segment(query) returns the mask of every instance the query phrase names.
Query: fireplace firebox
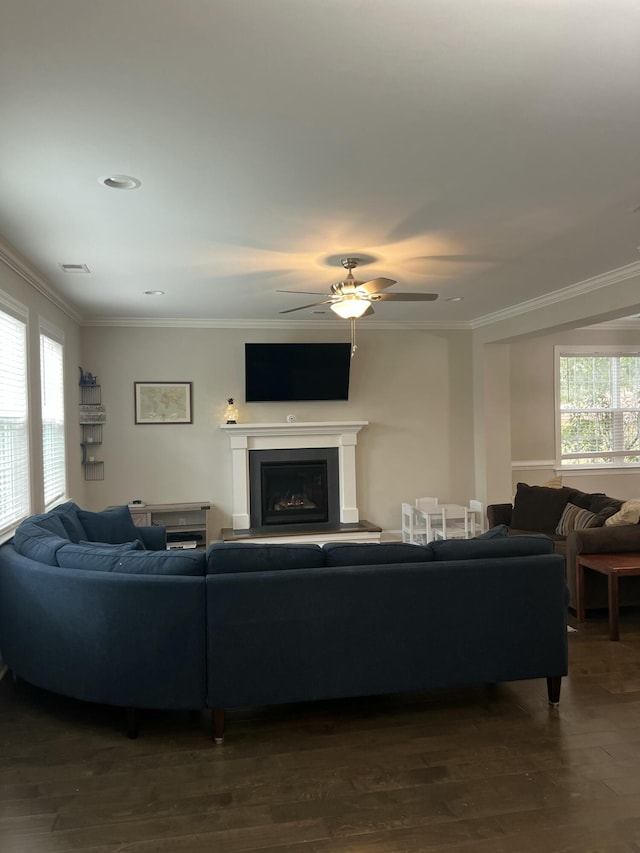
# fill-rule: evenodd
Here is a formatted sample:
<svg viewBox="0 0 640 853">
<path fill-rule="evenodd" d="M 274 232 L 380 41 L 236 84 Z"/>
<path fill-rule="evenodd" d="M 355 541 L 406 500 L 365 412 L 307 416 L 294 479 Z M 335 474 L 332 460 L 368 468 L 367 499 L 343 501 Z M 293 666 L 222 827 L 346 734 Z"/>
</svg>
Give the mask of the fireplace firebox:
<svg viewBox="0 0 640 853">
<path fill-rule="evenodd" d="M 336 448 L 305 448 L 301 449 L 258 450 L 249 452 L 250 502 L 251 528 L 268 529 L 277 526 L 279 530 L 298 529 L 301 525 L 308 529 L 318 529 L 339 523 L 338 467 L 338 453 Z"/>
</svg>

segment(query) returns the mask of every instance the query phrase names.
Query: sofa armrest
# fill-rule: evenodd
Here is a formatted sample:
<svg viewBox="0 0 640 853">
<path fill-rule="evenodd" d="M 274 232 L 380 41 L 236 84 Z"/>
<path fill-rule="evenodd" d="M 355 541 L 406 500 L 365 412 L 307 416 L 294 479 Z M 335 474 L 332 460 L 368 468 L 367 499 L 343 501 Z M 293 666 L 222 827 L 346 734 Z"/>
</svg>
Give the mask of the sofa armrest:
<svg viewBox="0 0 640 853">
<path fill-rule="evenodd" d="M 504 503 L 502 504 L 498 504 L 488 505 L 487 510 L 487 516 L 489 528 L 492 528 L 501 524 L 505 524 L 510 527 L 512 514 L 513 505 L 509 503 Z"/>
<path fill-rule="evenodd" d="M 577 555 L 588 553 L 623 553 L 640 551 L 640 525 L 636 524 L 629 525 L 596 527 L 573 531 L 567 535 L 567 564 L 573 566 Z"/>
<path fill-rule="evenodd" d="M 167 536 L 166 527 L 162 525 L 140 526 L 137 530 L 144 545 L 146 550 L 166 550 Z"/>
</svg>

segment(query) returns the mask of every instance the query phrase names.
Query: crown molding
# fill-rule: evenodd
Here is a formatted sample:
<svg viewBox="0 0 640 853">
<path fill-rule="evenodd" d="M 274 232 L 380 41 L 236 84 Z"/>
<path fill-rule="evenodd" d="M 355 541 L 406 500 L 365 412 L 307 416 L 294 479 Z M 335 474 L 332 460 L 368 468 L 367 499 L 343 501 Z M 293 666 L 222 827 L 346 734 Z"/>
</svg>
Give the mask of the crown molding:
<svg viewBox="0 0 640 853">
<path fill-rule="evenodd" d="M 518 304 L 506 309 L 482 316 L 471 321 L 470 325 L 473 330 L 502 321 L 511 319 L 541 308 L 548 307 L 568 300 L 612 285 L 640 275 L 640 262 L 633 263 L 601 274 L 569 286 Z"/>
<path fill-rule="evenodd" d="M 0 261 L 19 276 L 28 284 L 76 323 L 81 323 L 81 315 L 56 293 L 40 274 L 35 271 L 29 264 L 4 242 L 0 240 Z"/>
<path fill-rule="evenodd" d="M 343 328 L 349 330 L 348 321 L 335 319 L 323 320 L 276 320 L 192 318 L 152 318 L 110 317 L 87 317 L 80 323 L 84 327 L 103 327 L 107 326 L 120 327 L 195 328 L 240 329 L 263 329 L 330 328 L 334 329 Z M 357 320 L 357 332 L 372 331 L 385 329 L 398 330 L 416 329 L 445 331 L 454 330 L 471 330 L 471 324 L 467 322 L 450 323 L 446 322 L 411 321 L 400 322 Z"/>
<path fill-rule="evenodd" d="M 640 317 L 636 318 L 628 317 L 585 326 L 578 327 L 582 330 L 621 331 L 627 330 L 637 332 L 640 328 Z"/>
</svg>

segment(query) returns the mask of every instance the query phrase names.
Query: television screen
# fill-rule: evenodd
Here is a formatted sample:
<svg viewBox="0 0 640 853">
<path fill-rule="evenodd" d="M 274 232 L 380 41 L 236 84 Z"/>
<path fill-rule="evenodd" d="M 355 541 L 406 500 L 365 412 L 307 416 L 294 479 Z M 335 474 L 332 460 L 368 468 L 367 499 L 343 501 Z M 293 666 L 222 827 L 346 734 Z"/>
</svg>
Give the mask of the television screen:
<svg viewBox="0 0 640 853">
<path fill-rule="evenodd" d="M 245 398 L 247 402 L 282 401 L 340 400 L 348 400 L 351 347 L 350 343 L 245 343 Z"/>
</svg>

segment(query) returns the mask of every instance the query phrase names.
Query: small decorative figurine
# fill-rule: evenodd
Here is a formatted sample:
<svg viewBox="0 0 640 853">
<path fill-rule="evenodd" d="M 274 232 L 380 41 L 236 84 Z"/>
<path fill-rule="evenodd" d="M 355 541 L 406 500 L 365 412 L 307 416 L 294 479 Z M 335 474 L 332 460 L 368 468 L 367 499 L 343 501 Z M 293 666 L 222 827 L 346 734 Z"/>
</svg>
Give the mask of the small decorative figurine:
<svg viewBox="0 0 640 853">
<path fill-rule="evenodd" d="M 225 419 L 227 424 L 236 424 L 237 422 L 238 412 L 234 402 L 234 398 L 232 397 L 227 399 L 227 406 L 225 410 Z"/>
<path fill-rule="evenodd" d="M 96 386 L 97 382 L 97 378 L 92 373 L 83 371 L 82 367 L 79 367 L 80 375 L 79 386 Z"/>
</svg>

